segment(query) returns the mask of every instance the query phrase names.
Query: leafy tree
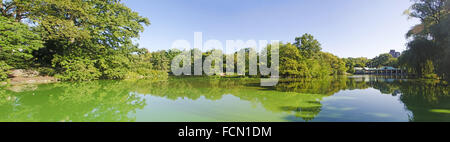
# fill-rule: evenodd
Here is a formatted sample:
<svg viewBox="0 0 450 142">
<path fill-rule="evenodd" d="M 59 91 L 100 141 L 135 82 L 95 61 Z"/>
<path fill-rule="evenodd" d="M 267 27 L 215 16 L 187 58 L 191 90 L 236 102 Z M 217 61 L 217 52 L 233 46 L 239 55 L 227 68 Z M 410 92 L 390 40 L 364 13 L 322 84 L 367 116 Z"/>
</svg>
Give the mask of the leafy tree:
<svg viewBox="0 0 450 142">
<path fill-rule="evenodd" d="M 384 54 L 380 54 L 380 55 L 370 60 L 371 61 L 366 64 L 370 67 L 373 67 L 378 68 L 384 66 L 391 66 L 396 67 L 396 61 L 398 60 L 394 59 L 394 58 L 391 54 L 385 53 Z"/>
<path fill-rule="evenodd" d="M 391 58 L 387 61 L 386 66 L 397 67 L 398 67 L 398 58 Z"/>
<path fill-rule="evenodd" d="M 333 75 L 342 75 L 347 71 L 344 61 L 336 56 L 329 53 L 325 53 L 321 51 L 320 43 L 313 36 L 309 34 L 305 34 L 301 37 L 296 38 L 296 42 L 293 44 L 289 43 L 285 44 L 280 44 L 280 64 L 280 74 L 285 77 L 314 78 L 319 78 L 328 76 Z"/>
<path fill-rule="evenodd" d="M 439 75 L 440 78 L 449 80 L 448 74 L 450 71 L 450 67 L 448 61 L 450 58 L 449 50 L 450 33 L 449 26 L 450 22 L 449 13 L 450 6 L 448 0 L 414 0 L 414 4 L 405 13 L 411 17 L 420 19 L 421 23 L 413 27 L 407 34 L 407 38 L 411 38 L 408 44 L 408 48 L 404 55 L 399 59 L 401 65 L 408 68 L 411 73 L 416 74 L 420 77 L 424 77 L 429 76 L 431 70 Z"/>
<path fill-rule="evenodd" d="M 1 12 L 3 16 L 14 18 L 18 21 L 26 20 L 35 25 L 34 30 L 40 34 L 45 43 L 45 47 L 33 52 L 34 57 L 41 66 L 50 66 L 57 69 L 61 74 L 61 78 L 65 80 L 89 80 L 102 78 L 111 79 L 123 79 L 128 72 L 132 72 L 129 68 L 138 61 L 134 56 L 142 53 L 142 49 L 140 49 L 134 44 L 132 40 L 139 37 L 139 33 L 144 30 L 144 25 L 150 24 L 148 19 L 140 16 L 127 7 L 119 0 L 98 0 L 84 1 L 62 0 L 11 0 L 13 1 L 2 2 Z"/>
<path fill-rule="evenodd" d="M 182 51 L 177 49 L 169 49 L 166 53 L 166 55 L 165 55 L 168 60 L 170 61 L 174 59 L 175 57 L 181 53 L 182 53 Z M 195 50 L 200 50 L 198 49 L 192 49 Z"/>
<path fill-rule="evenodd" d="M 345 63 L 346 69 L 347 67 L 347 72 L 349 73 L 353 73 L 355 72 L 354 68 L 357 67 L 364 67 L 368 66 L 366 65 L 370 60 L 364 57 L 354 58 L 349 57 L 351 58 L 346 58 L 342 59 Z"/>
<path fill-rule="evenodd" d="M 43 47 L 43 42 L 40 37 L 40 36 L 31 31 L 29 27 L 25 24 L 17 22 L 10 18 L 0 16 L 0 60 L 16 68 L 25 68 L 29 67 L 31 62 L 32 62 L 33 58 L 32 52 L 37 50 Z"/>
<path fill-rule="evenodd" d="M 0 81 L 3 81 L 7 79 L 8 77 L 8 70 L 12 68 L 12 67 L 7 64 L 3 61 L 0 61 Z"/>
<path fill-rule="evenodd" d="M 437 78 L 437 75 L 435 74 L 435 70 L 433 62 L 431 60 L 427 60 L 424 65 L 420 76 L 424 77 L 425 78 Z"/>
<path fill-rule="evenodd" d="M 159 80 L 163 80 L 167 79 L 168 75 L 167 70 L 163 70 L 155 69 L 151 61 L 153 58 L 152 54 L 147 51 L 149 50 L 145 50 L 145 51 L 135 55 L 132 55 L 131 59 L 130 70 L 128 73 L 125 77 L 125 79 L 148 79 Z"/>
<path fill-rule="evenodd" d="M 102 72 L 102 77 L 108 79 L 124 79 L 127 73 L 130 72 L 131 67 L 133 64 L 129 57 L 126 56 L 126 54 L 120 54 L 112 52 L 111 55 L 106 55 L 101 58 L 100 57 L 98 61 L 100 71 Z"/>
<path fill-rule="evenodd" d="M 151 55 L 152 57 L 150 61 L 152 64 L 154 69 L 159 70 L 168 71 L 170 70 L 170 66 L 169 66 L 171 59 L 170 61 L 170 57 L 168 57 L 169 54 L 172 58 L 176 56 L 174 56 L 172 57 L 171 53 L 172 53 L 170 49 L 169 52 L 162 50 L 163 51 L 152 52 Z"/>
<path fill-rule="evenodd" d="M 66 56 L 55 56 L 54 62 L 58 62 L 58 63 L 64 71 L 62 74 L 57 76 L 59 78 L 66 81 L 86 81 L 99 79 L 102 74 L 101 73 L 95 66 L 96 61 L 83 58 L 79 57 L 75 57 L 71 56 L 72 57 Z"/>
<path fill-rule="evenodd" d="M 0 0 L 0 16 L 3 16 L 8 18 L 13 19 L 17 22 L 19 22 L 26 17 L 29 11 L 26 10 L 32 9 L 31 8 L 33 1 L 31 0 L 4 0 L 6 1 Z"/>
<path fill-rule="evenodd" d="M 303 60 L 303 56 L 301 54 L 299 49 L 295 46 L 289 43 L 287 44 L 280 44 L 279 52 L 280 56 L 280 60 L 279 58 L 280 63 L 283 63 L 280 66 L 280 74 L 284 76 L 302 77 L 306 76 L 303 72 L 308 70 L 306 64 L 298 62 L 302 60 Z"/>
<path fill-rule="evenodd" d="M 323 63 L 329 64 L 330 67 L 332 72 L 331 74 L 334 75 L 344 75 L 347 70 L 346 65 L 345 67 L 345 62 L 341 59 L 334 55 L 330 53 L 322 53 L 322 56 L 325 62 Z"/>
<path fill-rule="evenodd" d="M 316 55 L 322 50 L 321 45 L 312 35 L 308 34 L 304 34 L 304 35 L 300 37 L 296 37 L 295 40 L 294 45 L 298 47 L 302 53 L 303 54 L 308 58 L 314 57 Z"/>
</svg>

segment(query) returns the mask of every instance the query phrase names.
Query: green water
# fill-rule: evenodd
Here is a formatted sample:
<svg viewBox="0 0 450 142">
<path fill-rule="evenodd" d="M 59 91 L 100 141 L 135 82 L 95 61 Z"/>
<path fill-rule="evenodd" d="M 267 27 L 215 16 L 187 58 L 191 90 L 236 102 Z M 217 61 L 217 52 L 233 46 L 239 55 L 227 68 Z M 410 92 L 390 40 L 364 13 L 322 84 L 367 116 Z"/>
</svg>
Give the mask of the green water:
<svg viewBox="0 0 450 142">
<path fill-rule="evenodd" d="M 297 122 L 332 121 L 371 122 L 386 121 L 390 122 L 429 121 L 450 121 L 450 100 L 449 87 L 441 85 L 434 81 L 424 81 L 365 76 L 340 78 L 316 80 L 284 80 L 275 87 L 260 87 L 258 79 L 218 79 L 196 78 L 169 78 L 169 80 L 156 82 L 143 80 L 133 81 L 97 81 L 89 82 L 10 86 L 0 87 L 0 122 L 7 122 L 15 121 L 22 122 L 36 121 L 43 122 L 98 122 L 133 122 L 137 121 L 150 122 L 181 122 L 204 121 L 237 122 L 241 121 L 274 122 Z"/>
</svg>

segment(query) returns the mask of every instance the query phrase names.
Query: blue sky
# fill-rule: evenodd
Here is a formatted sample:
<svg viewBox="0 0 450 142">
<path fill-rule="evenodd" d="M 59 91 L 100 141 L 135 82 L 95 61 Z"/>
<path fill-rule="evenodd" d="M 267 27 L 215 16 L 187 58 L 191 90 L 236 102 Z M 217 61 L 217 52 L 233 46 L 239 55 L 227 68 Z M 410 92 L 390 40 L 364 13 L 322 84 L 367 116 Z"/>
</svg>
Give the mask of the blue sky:
<svg viewBox="0 0 450 142">
<path fill-rule="evenodd" d="M 225 40 L 279 40 L 285 42 L 293 42 L 296 37 L 306 33 L 314 35 L 322 45 L 323 51 L 332 53 L 341 57 L 374 57 L 381 53 L 387 53 L 391 48 L 402 52 L 406 47 L 405 33 L 419 21 L 408 17 L 402 14 L 411 4 L 410 0 L 129 0 L 123 2 L 141 15 L 150 19 L 151 25 L 147 27 L 138 42 L 141 47 L 147 48 L 151 51 L 170 49 L 172 44 L 176 40 L 189 40 L 193 45 L 194 32 L 203 32 L 203 40 L 216 39 L 221 41 L 225 44 Z"/>
</svg>

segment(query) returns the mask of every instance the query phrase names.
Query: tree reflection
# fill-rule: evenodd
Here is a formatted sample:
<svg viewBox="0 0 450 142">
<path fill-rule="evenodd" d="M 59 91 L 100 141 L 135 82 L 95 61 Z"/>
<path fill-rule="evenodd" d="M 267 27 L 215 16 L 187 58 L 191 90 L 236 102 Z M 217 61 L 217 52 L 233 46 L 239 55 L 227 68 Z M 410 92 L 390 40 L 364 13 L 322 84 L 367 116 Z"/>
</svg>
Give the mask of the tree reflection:
<svg viewBox="0 0 450 142">
<path fill-rule="evenodd" d="M 245 78 L 234 79 L 230 78 L 223 78 L 219 79 L 194 77 L 192 78 L 171 78 L 170 80 L 157 82 L 144 80 L 124 81 L 102 81 L 50 84 L 34 86 L 12 86 L 0 89 L 0 121 L 104 121 L 108 122 L 125 121 L 137 121 L 133 114 L 139 109 L 143 109 L 146 105 L 146 94 L 171 100 L 185 99 L 196 100 L 203 98 L 210 100 L 220 100 L 225 95 L 232 95 L 246 101 L 259 104 L 267 110 L 276 113 L 288 114 L 286 119 L 290 121 L 313 121 L 322 110 L 322 100 L 342 90 L 348 90 L 374 88 L 384 94 L 401 95 L 400 100 L 405 104 L 405 108 L 411 111 L 410 121 L 449 121 L 450 115 L 450 97 L 448 93 L 448 86 L 434 81 L 421 81 L 370 77 L 366 78 L 329 78 L 317 80 L 310 80 L 291 79 L 281 80 L 276 87 L 259 87 L 259 79 Z"/>
<path fill-rule="evenodd" d="M 0 121 L 39 121 L 43 122 L 68 121 L 103 121 L 107 122 L 128 121 L 135 121 L 135 118 L 130 118 L 127 114 L 145 106 L 145 102 L 140 96 L 135 93 L 130 93 L 129 87 L 126 82 L 107 81 L 109 82 L 99 81 L 94 82 L 66 83 L 39 85 L 39 88 L 33 91 L 13 92 L 7 88 L 1 91 L 0 96 L 1 100 L 0 105 Z"/>
<path fill-rule="evenodd" d="M 433 80 L 420 80 L 396 78 L 369 76 L 371 77 L 351 78 L 345 79 L 341 78 L 314 80 L 300 80 L 289 82 L 283 82 L 276 87 L 276 90 L 282 91 L 317 94 L 322 94 L 327 96 L 332 95 L 342 90 L 348 90 L 374 88 L 378 90 L 383 94 L 390 94 L 393 96 L 401 95 L 400 99 L 404 104 L 406 109 L 411 111 L 410 121 L 431 121 L 433 122 L 450 121 L 450 98 L 448 85 L 439 81 Z M 298 111 L 311 110 L 308 112 L 320 112 L 320 101 L 317 101 L 319 107 L 315 107 L 309 108 L 305 107 L 301 108 L 289 107 L 284 108 L 287 111 Z M 313 117 L 301 117 L 306 121 L 314 119 L 314 115 L 309 115 Z M 293 120 L 291 116 L 290 120 Z"/>
<path fill-rule="evenodd" d="M 181 79 L 176 79 L 165 84 L 165 89 L 153 89 L 156 91 L 148 92 L 155 96 L 158 96 L 174 100 L 184 98 L 195 100 L 200 98 L 202 96 L 210 100 L 219 100 L 224 95 L 230 94 L 244 100 L 257 104 L 261 104 L 265 109 L 273 112 L 290 114 L 305 121 L 309 121 L 312 120 L 320 113 L 322 105 L 320 102 L 323 98 L 336 92 L 345 87 L 345 80 L 317 80 L 299 81 L 279 84 L 277 87 L 272 87 L 264 88 L 259 86 L 259 79 L 227 79 L 183 78 Z"/>
<path fill-rule="evenodd" d="M 431 122 L 429 121 L 435 122 L 450 121 L 450 102 L 449 87 L 445 85 L 440 84 L 439 82 L 429 81 L 410 81 L 408 82 L 400 82 L 396 83 L 399 89 L 402 94 L 400 98 L 405 105 L 407 109 L 412 111 L 413 115 L 411 116 L 410 121 L 419 121 L 424 122 L 422 121 Z M 436 110 L 444 110 L 442 111 L 434 111 Z"/>
<path fill-rule="evenodd" d="M 400 99 L 404 104 L 406 109 L 411 111 L 410 121 L 418 122 L 416 121 L 435 122 L 450 121 L 450 101 L 449 88 L 447 84 L 436 80 L 393 79 L 394 78 L 378 77 L 372 77 L 363 79 L 365 81 L 360 81 L 375 89 L 380 90 L 381 93 L 386 94 L 390 94 L 393 96 L 401 95 Z"/>
</svg>

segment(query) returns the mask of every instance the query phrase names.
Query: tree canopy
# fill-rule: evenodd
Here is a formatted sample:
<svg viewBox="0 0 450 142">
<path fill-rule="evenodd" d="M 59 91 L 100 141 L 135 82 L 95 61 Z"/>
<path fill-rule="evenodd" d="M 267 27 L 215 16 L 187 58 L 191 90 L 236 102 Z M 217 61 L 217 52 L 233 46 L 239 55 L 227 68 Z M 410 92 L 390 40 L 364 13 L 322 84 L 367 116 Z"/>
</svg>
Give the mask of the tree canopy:
<svg viewBox="0 0 450 142">
<path fill-rule="evenodd" d="M 367 66 L 375 68 L 377 68 L 385 66 L 398 67 L 397 65 L 397 61 L 398 59 L 393 57 L 392 55 L 388 53 L 383 53 L 385 54 L 380 54 L 380 55 L 370 60 L 367 64 Z"/>
<path fill-rule="evenodd" d="M 305 34 L 300 37 L 295 38 L 294 44 L 289 43 L 285 44 L 280 44 L 280 63 L 282 63 L 280 66 L 280 75 L 287 77 L 305 77 L 310 78 L 323 77 L 333 75 L 343 75 L 347 69 L 343 60 L 332 54 L 323 52 L 321 50 L 321 44 L 311 34 Z"/>
<path fill-rule="evenodd" d="M 362 57 L 357 58 L 353 58 L 349 57 L 351 58 L 345 58 L 343 59 L 345 63 L 347 68 L 347 72 L 349 73 L 353 73 L 355 72 L 354 68 L 357 67 L 367 67 L 367 65 L 370 60 L 368 58 Z"/>
<path fill-rule="evenodd" d="M 421 23 L 413 27 L 406 35 L 409 40 L 407 49 L 399 59 L 400 63 L 403 67 L 407 67 L 410 72 L 419 76 L 420 77 L 429 77 L 438 76 L 440 78 L 449 80 L 448 74 L 450 71 L 450 63 L 448 62 L 450 59 L 450 28 L 449 30 L 450 21 L 449 10 L 450 8 L 448 0 L 414 0 L 414 4 L 405 13 L 411 17 L 420 19 Z"/>
<path fill-rule="evenodd" d="M 43 42 L 38 34 L 32 32 L 29 26 L 25 24 L 18 22 L 6 17 L 0 16 L 0 61 L 3 61 L 7 64 L 11 65 L 16 68 L 24 68 L 28 67 L 30 62 L 33 62 L 33 57 L 32 52 L 39 49 L 43 47 Z"/>
<path fill-rule="evenodd" d="M 152 70 L 152 65 L 150 62 L 150 53 L 133 43 L 133 39 L 139 38 L 139 34 L 150 24 L 149 20 L 128 8 L 119 0 L 83 0 L 79 1 L 67 0 L 14 0 L 4 1 L 2 0 L 0 10 L 2 24 L 0 28 L 2 33 L 0 45 L 2 50 L 0 59 L 5 61 L 8 64 L 16 68 L 21 66 L 19 60 L 27 60 L 39 67 L 50 67 L 59 72 L 59 77 L 64 80 L 88 80 L 104 78 L 107 79 L 123 79 L 132 76 L 138 76 L 154 74 Z M 147 71 L 142 71 L 145 67 Z M 31 25 L 31 28 L 26 25 Z"/>
<path fill-rule="evenodd" d="M 0 80 L 4 80 L 6 76 L 6 71 L 12 68 L 44 68 L 50 72 L 55 72 L 60 79 L 73 81 L 84 80 L 108 79 L 147 78 L 165 76 L 169 71 L 170 61 L 183 51 L 177 50 L 159 51 L 151 53 L 147 50 L 141 48 L 132 41 L 139 37 L 145 26 L 151 25 L 149 19 L 141 16 L 126 6 L 119 0 L 82 0 L 78 1 L 70 0 L 0 0 Z M 319 41 L 310 34 L 306 34 L 295 38 L 294 43 L 280 43 L 280 75 L 284 77 L 298 77 L 313 78 L 334 75 L 341 75 L 347 72 L 352 73 L 354 67 L 374 67 L 389 66 L 407 68 L 410 73 L 423 77 L 449 79 L 450 63 L 449 27 L 450 23 L 449 12 L 449 4 L 447 0 L 413 0 L 414 4 L 405 12 L 411 17 L 420 19 L 421 23 L 413 27 L 405 36 L 409 39 L 407 50 L 397 59 L 388 54 L 382 54 L 370 60 L 366 58 L 348 58 L 342 59 L 332 54 L 323 52 Z M 246 65 L 246 74 L 249 74 L 249 59 L 256 55 L 250 55 L 251 49 L 246 49 L 245 53 Z M 214 51 L 202 52 L 202 61 L 207 59 Z M 231 64 L 218 63 L 214 60 L 212 64 L 217 64 L 237 68 L 237 63 Z M 237 53 L 216 57 L 226 59 L 233 56 L 236 62 Z M 266 49 L 272 48 L 268 45 Z"/>
</svg>

